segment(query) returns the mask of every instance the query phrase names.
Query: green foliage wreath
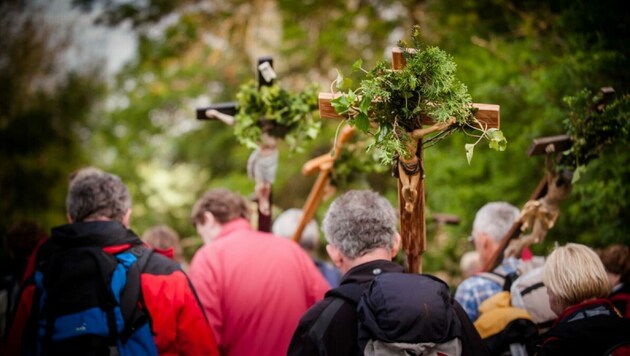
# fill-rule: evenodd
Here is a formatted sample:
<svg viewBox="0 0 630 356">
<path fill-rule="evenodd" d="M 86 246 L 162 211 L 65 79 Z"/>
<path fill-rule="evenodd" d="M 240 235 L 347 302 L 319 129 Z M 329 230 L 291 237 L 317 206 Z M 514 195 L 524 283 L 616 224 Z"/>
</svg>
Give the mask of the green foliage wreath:
<svg viewBox="0 0 630 356">
<path fill-rule="evenodd" d="M 258 89 L 254 80 L 242 85 L 237 96 L 237 106 L 238 112 L 235 116 L 235 134 L 240 143 L 252 149 L 256 148 L 263 132 L 277 138 L 283 139 L 293 151 L 302 151 L 302 144 L 317 137 L 322 123 L 313 116 L 318 109 L 318 86 L 313 84 L 309 85 L 303 91 L 293 94 L 275 84 L 271 86 L 264 86 Z"/>
<path fill-rule="evenodd" d="M 375 141 L 372 146 L 380 149 L 382 162 L 389 165 L 398 153 L 408 158 L 416 152 L 407 152 L 407 142 L 412 139 L 409 132 L 422 127 L 422 116 L 427 116 L 437 123 L 453 122 L 448 127 L 422 142 L 427 147 L 457 130 L 463 131 L 476 138 L 476 143 L 466 144 L 467 159 L 470 163 L 474 146 L 484 138 L 488 140 L 491 148 L 502 151 L 506 148 L 507 141 L 499 129 L 486 129 L 474 116 L 475 110 L 466 86 L 455 78 L 456 65 L 451 56 L 437 47 L 423 46 L 420 40 L 420 31 L 415 27 L 413 34 L 413 51 L 403 51 L 407 66 L 394 72 L 386 61 L 381 61 L 370 71 L 363 69 L 361 59 L 354 64 L 353 70 L 362 70 L 367 76 L 361 81 L 357 89 L 347 91 L 332 101 L 332 105 L 336 112 L 346 117 L 348 123 L 360 130 L 374 136 Z M 352 85 L 351 80 L 340 75 L 335 82 L 337 89 L 344 90 Z M 402 40 L 398 45 L 403 48 L 410 48 Z"/>
</svg>

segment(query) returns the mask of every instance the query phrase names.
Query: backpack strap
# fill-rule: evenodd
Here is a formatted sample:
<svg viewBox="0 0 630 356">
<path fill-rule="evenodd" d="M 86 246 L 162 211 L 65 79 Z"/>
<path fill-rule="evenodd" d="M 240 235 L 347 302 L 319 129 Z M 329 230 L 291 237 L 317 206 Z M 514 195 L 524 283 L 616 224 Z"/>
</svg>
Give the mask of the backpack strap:
<svg viewBox="0 0 630 356">
<path fill-rule="evenodd" d="M 124 342 L 129 338 L 137 328 L 150 321 L 150 317 L 144 306 L 140 277 L 154 251 L 141 245 L 132 247 L 129 251 L 135 255 L 137 259 L 135 263 L 130 267 L 127 273 L 127 282 L 125 287 L 121 294 L 120 301 L 120 307 L 125 326 L 120 338 Z M 138 307 L 140 304 L 141 308 Z"/>
<path fill-rule="evenodd" d="M 492 281 L 502 286 L 502 291 L 510 291 L 512 283 L 520 276 L 517 272 L 512 272 L 506 275 L 504 275 L 494 272 L 483 272 L 476 275 L 481 277 Z"/>
<path fill-rule="evenodd" d="M 326 293 L 325 297 L 334 297 L 333 301 L 325 308 L 313 324 L 308 333 L 309 337 L 313 343 L 319 350 L 319 355 L 326 355 L 325 345 L 322 341 L 325 333 L 328 329 L 333 318 L 344 303 L 348 303 L 356 307 L 360 299 L 364 289 L 361 285 L 353 283 L 349 283 L 330 290 Z"/>
</svg>

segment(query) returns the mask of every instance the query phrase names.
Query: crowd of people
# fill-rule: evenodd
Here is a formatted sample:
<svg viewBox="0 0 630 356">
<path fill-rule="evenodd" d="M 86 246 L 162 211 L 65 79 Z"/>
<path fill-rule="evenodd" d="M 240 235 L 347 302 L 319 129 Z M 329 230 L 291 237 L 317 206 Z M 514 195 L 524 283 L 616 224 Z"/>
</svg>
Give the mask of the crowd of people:
<svg viewBox="0 0 630 356">
<path fill-rule="evenodd" d="M 0 354 L 15 355 L 329 355 L 630 355 L 630 247 L 617 244 L 598 249 L 575 243 L 555 247 L 547 257 L 503 258 L 493 271 L 481 272 L 499 247 L 501 240 L 519 218 L 520 210 L 505 202 L 490 202 L 476 212 L 470 239 L 475 248 L 462 259 L 463 280 L 452 294 L 449 285 L 433 275 L 404 273 L 404 266 L 394 261 L 401 247 L 396 210 L 386 198 L 371 190 L 352 190 L 338 196 L 329 207 L 321 224 L 329 261 L 317 256 L 320 234 L 316 221 L 308 222 L 298 243 L 292 240 L 303 213 L 298 209 L 289 209 L 275 220 L 272 233 L 257 231 L 250 224 L 248 202 L 243 196 L 226 189 L 212 189 L 201 196 L 192 207 L 191 222 L 204 243 L 188 264 L 182 253 L 179 234 L 166 225 L 155 226 L 138 237 L 131 228 L 131 197 L 125 184 L 115 175 L 90 167 L 70 175 L 65 208 L 68 222 L 46 233 L 35 223 L 17 223 L 5 237 L 12 267 L 3 279 L 0 294 Z"/>
</svg>

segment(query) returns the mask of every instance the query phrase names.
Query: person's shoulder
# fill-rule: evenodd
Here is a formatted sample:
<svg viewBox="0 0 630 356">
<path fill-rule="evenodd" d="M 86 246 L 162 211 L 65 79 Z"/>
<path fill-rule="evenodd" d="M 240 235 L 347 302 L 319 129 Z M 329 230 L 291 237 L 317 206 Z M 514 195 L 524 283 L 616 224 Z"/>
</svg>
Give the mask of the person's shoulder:
<svg viewBox="0 0 630 356">
<path fill-rule="evenodd" d="M 458 285 L 457 291 L 463 291 L 472 290 L 485 287 L 493 283 L 494 282 L 485 277 L 481 274 L 477 274 L 467 278 Z"/>
<path fill-rule="evenodd" d="M 143 253 L 149 254 L 148 259 L 147 257 L 146 265 L 142 267 L 142 273 L 146 274 L 159 275 L 168 275 L 181 270 L 180 265 L 176 262 L 161 254 L 156 252 L 149 248 L 144 248 Z"/>
</svg>

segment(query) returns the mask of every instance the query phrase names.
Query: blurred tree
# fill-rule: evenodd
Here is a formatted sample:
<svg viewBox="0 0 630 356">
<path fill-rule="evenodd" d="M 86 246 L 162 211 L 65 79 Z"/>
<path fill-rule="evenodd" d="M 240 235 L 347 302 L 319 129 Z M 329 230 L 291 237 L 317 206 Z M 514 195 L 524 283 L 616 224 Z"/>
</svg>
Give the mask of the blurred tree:
<svg viewBox="0 0 630 356">
<path fill-rule="evenodd" d="M 3 2 L 0 6 L 0 168 L 0 226 L 3 230 L 17 220 L 28 219 L 36 221 L 47 228 L 65 222 L 65 195 L 68 174 L 78 166 L 90 162 L 80 143 L 89 138 L 89 131 L 82 135 L 80 130 L 87 127 L 95 105 L 104 92 L 104 85 L 95 68 L 85 68 L 81 71 L 65 71 L 60 62 L 64 50 L 71 42 L 70 34 L 45 22 L 40 9 L 27 2 Z"/>
<path fill-rule="evenodd" d="M 336 76 L 336 68 L 346 73 L 357 58 L 363 59 L 366 69 L 382 58 L 389 58 L 390 48 L 400 39 L 408 39 L 412 25 L 420 25 L 429 44 L 437 45 L 452 54 L 458 66 L 457 78 L 466 83 L 475 102 L 499 103 L 509 150 L 500 154 L 480 147 L 470 167 L 465 160 L 463 135 L 452 136 L 435 149 L 426 151 L 425 160 L 431 169 L 426 176 L 427 203 L 431 211 L 457 214 L 462 224 L 446 229 L 452 240 L 433 244 L 441 248 L 426 252 L 425 271 L 445 268 L 454 274 L 459 256 L 467 247 L 464 238 L 469 233 L 476 209 L 491 200 L 506 200 L 521 208 L 544 173 L 542 158 L 528 158 L 525 153 L 534 138 L 567 132 L 562 122 L 570 115 L 563 99 L 587 88 L 595 90 L 602 86 L 614 86 L 619 96 L 628 92 L 628 10 L 617 1 L 555 0 L 545 2 L 506 0 L 412 0 L 288 1 L 283 0 L 177 1 L 151 0 L 137 3 L 106 0 L 80 0 L 74 2 L 86 8 L 100 6 L 104 11 L 101 21 L 112 25 L 131 20 L 140 36 L 138 57 L 118 75 L 113 110 L 100 121 L 93 145 L 98 163 L 123 175 L 132 187 L 137 226 L 141 229 L 162 221 L 176 227 L 184 237 L 194 232 L 186 221 L 193 200 L 209 186 L 225 186 L 247 195 L 254 189 L 244 174 L 248 151 L 237 144 L 230 129 L 216 123 L 199 123 L 194 120 L 194 107 L 233 99 L 240 84 L 252 78 L 256 58 L 261 55 L 273 55 L 279 82 L 289 89 L 301 90 L 309 82 L 317 82 L 325 89 Z M 596 245 L 617 242 L 630 243 L 629 224 L 628 149 L 613 144 L 588 166 L 588 173 L 575 187 L 545 245 L 534 248 L 540 253 L 546 252 L 552 241 L 575 241 Z M 283 208 L 299 206 L 306 197 L 314 178 L 299 175 L 300 163 L 330 148 L 336 125 L 328 123 L 308 153 L 290 157 L 295 164 L 282 166 L 274 187 L 277 204 Z M 367 182 L 394 201 L 395 180 L 373 175 Z M 286 162 L 286 150 L 281 150 L 281 162 Z"/>
</svg>

